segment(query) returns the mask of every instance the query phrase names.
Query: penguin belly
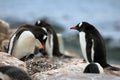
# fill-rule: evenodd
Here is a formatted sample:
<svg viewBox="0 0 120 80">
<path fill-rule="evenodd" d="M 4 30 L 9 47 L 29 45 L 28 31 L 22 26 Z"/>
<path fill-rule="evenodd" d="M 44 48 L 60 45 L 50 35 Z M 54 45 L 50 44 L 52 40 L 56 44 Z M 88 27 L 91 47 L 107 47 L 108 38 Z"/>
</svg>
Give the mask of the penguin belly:
<svg viewBox="0 0 120 80">
<path fill-rule="evenodd" d="M 79 32 L 79 37 L 81 49 L 84 59 L 85 57 L 86 62 L 88 62 L 88 60 L 86 50 L 86 43 L 85 32 Z"/>
<path fill-rule="evenodd" d="M 17 41 L 14 48 L 12 55 L 15 56 L 15 57 L 20 59 L 21 58 L 34 52 L 36 41 L 35 43 L 36 40 L 33 34 L 29 31 L 24 31 L 20 36 Z"/>
</svg>

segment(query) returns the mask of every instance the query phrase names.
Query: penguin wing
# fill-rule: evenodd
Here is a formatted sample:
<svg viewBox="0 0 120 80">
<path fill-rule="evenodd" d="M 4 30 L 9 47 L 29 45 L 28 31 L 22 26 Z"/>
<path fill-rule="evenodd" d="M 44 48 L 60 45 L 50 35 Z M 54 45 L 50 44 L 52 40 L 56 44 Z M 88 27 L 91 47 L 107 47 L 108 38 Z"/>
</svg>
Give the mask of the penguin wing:
<svg viewBox="0 0 120 80">
<path fill-rule="evenodd" d="M 8 46 L 8 53 L 12 55 L 12 53 L 14 49 L 14 47 L 18 39 L 18 36 L 16 36 L 16 32 L 11 38 Z"/>
<path fill-rule="evenodd" d="M 93 57 L 94 53 L 94 49 L 93 51 L 94 45 L 94 40 L 93 40 L 91 35 L 86 35 L 86 53 L 88 54 L 86 54 L 89 62 L 93 62 L 93 58 L 94 56 Z"/>
<path fill-rule="evenodd" d="M 12 55 L 12 53 L 14 49 L 14 47 L 20 35 L 25 29 L 23 29 L 20 27 L 12 36 L 10 39 L 8 47 L 8 51 L 7 52 Z"/>
</svg>

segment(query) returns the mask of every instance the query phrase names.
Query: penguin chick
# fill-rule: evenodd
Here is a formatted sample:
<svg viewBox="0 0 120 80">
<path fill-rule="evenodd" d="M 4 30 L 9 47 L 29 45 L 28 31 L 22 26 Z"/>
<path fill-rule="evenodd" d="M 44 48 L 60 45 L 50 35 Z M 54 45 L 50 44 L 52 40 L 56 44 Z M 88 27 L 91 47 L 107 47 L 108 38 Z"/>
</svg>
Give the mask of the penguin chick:
<svg viewBox="0 0 120 80">
<path fill-rule="evenodd" d="M 58 37 L 57 38 L 56 32 L 52 26 L 45 21 L 43 20 L 40 20 L 36 21 L 35 25 L 42 28 L 43 29 L 48 33 L 48 35 L 45 45 L 45 50 L 47 54 L 51 57 L 55 56 L 59 57 L 70 58 L 72 57 L 65 55 L 60 52 L 59 48 Z"/>
<path fill-rule="evenodd" d="M 105 43 L 103 39 L 103 38 L 99 32 L 94 26 L 87 22 L 83 22 L 78 24 L 74 27 L 71 27 L 70 29 L 79 31 L 79 37 L 81 49 L 83 55 L 86 61 L 87 62 L 91 63 L 92 62 L 96 62 L 100 64 L 103 68 L 108 68 L 108 66 L 110 70 L 120 71 L 120 68 L 113 67 L 108 64 L 106 58 L 106 50 Z"/>
<path fill-rule="evenodd" d="M 41 43 L 42 47 L 40 48 L 44 49 L 46 40 L 47 38 L 47 34 L 44 30 L 39 27 L 31 25 L 25 24 L 27 25 L 23 25 L 18 28 L 18 30 L 14 33 L 10 39 L 8 47 L 8 53 L 15 57 L 19 59 L 21 59 L 26 56 L 28 56 L 32 54 L 34 54 L 35 46 L 39 45 L 38 44 L 38 40 L 40 45 Z"/>
<path fill-rule="evenodd" d="M 24 71 L 16 67 L 12 66 L 1 66 L 0 69 L 0 80 L 32 80 L 28 74 Z"/>
<path fill-rule="evenodd" d="M 84 70 L 84 73 L 103 73 L 103 69 L 100 65 L 99 63 L 92 63 L 88 64 Z"/>
</svg>

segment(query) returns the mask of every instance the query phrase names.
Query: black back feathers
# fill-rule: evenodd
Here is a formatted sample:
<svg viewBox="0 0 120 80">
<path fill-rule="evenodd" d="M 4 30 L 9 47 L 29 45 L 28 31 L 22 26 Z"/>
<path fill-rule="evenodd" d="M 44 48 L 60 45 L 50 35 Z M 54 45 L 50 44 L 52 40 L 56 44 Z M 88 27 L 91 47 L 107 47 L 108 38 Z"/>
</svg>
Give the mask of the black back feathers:
<svg viewBox="0 0 120 80">
<path fill-rule="evenodd" d="M 37 26 L 43 28 L 47 31 L 49 35 L 53 35 L 53 41 L 52 39 L 53 45 L 53 50 L 52 53 L 53 51 L 52 55 L 55 56 L 59 57 L 63 55 L 60 53 L 58 40 L 57 35 L 57 34 L 54 28 L 44 20 L 39 20 L 34 24 Z"/>
</svg>

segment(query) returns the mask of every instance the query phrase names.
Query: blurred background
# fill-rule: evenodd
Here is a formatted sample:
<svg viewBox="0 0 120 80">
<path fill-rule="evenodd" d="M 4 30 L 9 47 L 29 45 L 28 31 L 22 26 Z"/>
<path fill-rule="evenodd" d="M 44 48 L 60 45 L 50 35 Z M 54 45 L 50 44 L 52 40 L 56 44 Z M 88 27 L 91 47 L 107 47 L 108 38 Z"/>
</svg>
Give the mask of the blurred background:
<svg viewBox="0 0 120 80">
<path fill-rule="evenodd" d="M 79 41 L 78 37 L 78 33 L 79 32 L 70 30 L 70 27 L 77 25 L 79 22 L 86 21 L 92 24 L 97 28 L 104 38 L 106 42 L 107 52 L 107 58 L 109 63 L 118 64 L 120 64 L 120 0 L 0 0 L 0 19 L 7 21 L 10 25 L 11 28 L 16 28 L 22 24 L 34 24 L 36 20 L 44 18 L 45 19 L 51 24 L 53 25 L 56 31 L 57 32 L 62 34 L 63 36 L 64 46 L 65 50 L 69 50 L 79 54 L 82 57 L 80 49 Z"/>
</svg>

